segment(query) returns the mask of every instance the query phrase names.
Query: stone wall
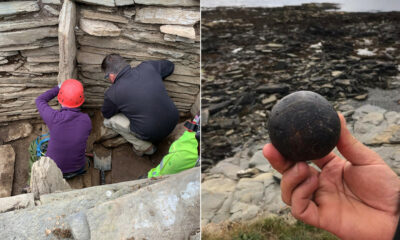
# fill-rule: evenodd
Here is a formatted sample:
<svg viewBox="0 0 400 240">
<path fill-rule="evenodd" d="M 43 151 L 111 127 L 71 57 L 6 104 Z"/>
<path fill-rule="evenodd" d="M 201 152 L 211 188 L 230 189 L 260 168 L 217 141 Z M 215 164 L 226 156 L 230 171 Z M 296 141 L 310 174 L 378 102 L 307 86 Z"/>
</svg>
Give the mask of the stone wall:
<svg viewBox="0 0 400 240">
<path fill-rule="evenodd" d="M 29 154 L 27 150 L 31 141 L 48 130 L 41 120 L 35 105 L 35 100 L 40 94 L 67 79 L 73 77 L 82 81 L 85 88 L 86 101 L 83 106 L 85 112 L 89 112 L 94 126 L 102 125 L 102 118 L 97 111 L 102 105 L 105 90 L 109 87 L 110 83 L 105 80 L 100 68 L 101 61 L 108 53 L 119 53 L 134 66 L 145 60 L 168 59 L 175 63 L 175 72 L 164 81 L 169 94 L 177 106 L 182 116 L 189 117 L 199 111 L 200 60 L 199 31 L 200 12 L 198 0 L 179 0 L 167 1 L 145 0 L 32 0 L 30 1 L 0 1 L 0 167 L 0 190 L 0 197 L 19 194 L 28 177 L 28 164 Z M 88 142 L 88 151 L 93 150 L 93 143 L 99 140 L 100 128 L 94 128 Z M 57 107 L 57 100 L 51 100 L 50 105 Z M 115 144 L 109 144 L 105 147 L 113 148 Z"/>
<path fill-rule="evenodd" d="M 39 0 L 35 1 L 9 1 L 0 3 L 0 123 L 24 119 L 39 118 L 34 101 L 39 94 L 70 77 L 76 77 L 84 83 L 86 98 L 84 108 L 101 107 L 104 94 L 110 83 L 105 80 L 99 65 L 106 54 L 117 53 L 123 56 L 134 66 L 145 60 L 168 59 L 176 64 L 175 72 L 165 82 L 166 87 L 182 115 L 188 115 L 199 93 L 199 26 L 200 16 L 198 0 L 177 0 L 171 1 L 141 0 L 104 0 L 100 1 L 84 0 Z M 52 105 L 57 105 L 57 101 L 52 101 Z"/>
</svg>

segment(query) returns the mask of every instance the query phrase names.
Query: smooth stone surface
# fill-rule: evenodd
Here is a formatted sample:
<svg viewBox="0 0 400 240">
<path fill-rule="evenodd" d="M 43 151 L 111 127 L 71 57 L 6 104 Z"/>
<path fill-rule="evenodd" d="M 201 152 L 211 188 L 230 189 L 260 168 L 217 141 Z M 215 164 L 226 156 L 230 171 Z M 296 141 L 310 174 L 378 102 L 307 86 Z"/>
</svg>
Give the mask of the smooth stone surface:
<svg viewBox="0 0 400 240">
<path fill-rule="evenodd" d="M 134 0 L 115 0 L 115 5 L 118 6 L 122 6 L 133 5 L 135 4 Z"/>
<path fill-rule="evenodd" d="M 80 51 L 78 51 L 77 54 L 77 62 L 81 64 L 101 64 L 105 56 L 106 55 L 102 55 L 96 54 Z M 104 74 L 102 74 L 103 76 L 104 79 Z"/>
<path fill-rule="evenodd" d="M 174 24 L 189 25 L 193 25 L 200 20 L 200 11 L 187 10 L 175 8 L 165 8 L 147 7 L 137 10 L 136 14 L 135 21 L 143 23 L 158 24 Z"/>
<path fill-rule="evenodd" d="M 14 172 L 15 154 L 14 150 L 11 145 L 0 145 L 0 198 L 3 197 L 8 197 L 11 195 L 13 179 Z"/>
<path fill-rule="evenodd" d="M 61 1 L 59 0 L 42 0 L 42 3 L 45 4 L 50 4 L 61 5 Z"/>
<path fill-rule="evenodd" d="M 4 16 L 9 15 L 18 14 L 30 12 L 35 12 L 40 10 L 40 8 L 37 2 L 38 1 L 12 1 L 8 2 L 0 2 L 0 16 Z"/>
<path fill-rule="evenodd" d="M 167 34 L 175 35 L 191 39 L 195 39 L 196 37 L 195 31 L 193 27 L 189 26 L 171 25 L 164 25 L 160 26 L 160 31 Z"/>
</svg>

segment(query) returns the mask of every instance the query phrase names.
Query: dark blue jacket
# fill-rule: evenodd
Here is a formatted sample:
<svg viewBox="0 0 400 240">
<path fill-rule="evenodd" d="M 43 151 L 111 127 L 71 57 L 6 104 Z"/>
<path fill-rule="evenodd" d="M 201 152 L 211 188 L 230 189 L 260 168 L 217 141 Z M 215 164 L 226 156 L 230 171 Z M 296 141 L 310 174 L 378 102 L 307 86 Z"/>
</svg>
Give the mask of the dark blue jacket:
<svg viewBox="0 0 400 240">
<path fill-rule="evenodd" d="M 129 66 L 125 67 L 117 76 L 115 81 L 105 93 L 105 97 L 102 111 L 104 118 L 110 118 L 118 113 L 123 113 L 130 121 L 130 129 L 141 139 L 155 143 L 160 141 L 171 133 L 177 124 L 179 117 L 178 110 L 168 94 L 163 83 L 163 79 L 173 73 L 174 69 L 174 64 L 167 60 L 160 60 L 156 61 L 146 61 L 133 68 Z"/>
</svg>

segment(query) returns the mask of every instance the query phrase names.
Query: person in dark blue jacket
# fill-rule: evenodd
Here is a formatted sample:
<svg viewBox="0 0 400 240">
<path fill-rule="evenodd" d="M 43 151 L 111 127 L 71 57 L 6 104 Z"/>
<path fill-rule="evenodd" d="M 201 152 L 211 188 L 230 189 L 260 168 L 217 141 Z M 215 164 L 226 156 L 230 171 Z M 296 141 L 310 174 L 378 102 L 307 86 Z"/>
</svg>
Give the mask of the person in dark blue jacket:
<svg viewBox="0 0 400 240">
<path fill-rule="evenodd" d="M 109 89 L 105 92 L 104 103 L 102 107 L 102 113 L 105 119 L 104 124 L 105 126 L 113 129 L 120 134 L 129 142 L 133 144 L 133 149 L 138 156 L 153 154 L 156 150 L 155 144 L 159 142 L 173 131 L 179 119 L 179 114 L 175 105 L 169 96 L 163 83 L 163 79 L 172 74 L 174 70 L 174 64 L 168 60 L 146 61 L 133 68 L 118 54 L 110 54 L 105 57 L 101 66 L 107 78 L 112 84 Z"/>
</svg>

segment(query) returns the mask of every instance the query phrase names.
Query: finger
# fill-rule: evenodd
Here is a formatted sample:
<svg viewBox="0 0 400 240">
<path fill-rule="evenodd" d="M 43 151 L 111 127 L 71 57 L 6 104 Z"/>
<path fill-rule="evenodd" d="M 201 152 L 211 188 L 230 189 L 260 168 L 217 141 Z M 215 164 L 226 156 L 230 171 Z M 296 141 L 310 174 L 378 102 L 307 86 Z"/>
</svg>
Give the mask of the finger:
<svg viewBox="0 0 400 240">
<path fill-rule="evenodd" d="M 283 202 L 284 202 L 288 205 L 292 205 L 291 201 L 292 195 L 292 193 L 297 186 L 307 179 L 310 175 L 310 167 L 304 162 L 299 162 L 292 167 L 285 171 L 282 177 L 281 184 L 281 194 Z"/>
<path fill-rule="evenodd" d="M 320 159 L 314 160 L 311 161 L 321 169 L 327 164 L 331 161 L 338 157 L 335 153 L 331 152 L 329 154 L 324 157 Z"/>
<path fill-rule="evenodd" d="M 378 154 L 373 151 L 357 140 L 350 132 L 347 128 L 345 119 L 342 114 L 339 113 L 339 116 L 341 124 L 341 133 L 339 141 L 337 147 L 341 154 L 349 161 L 354 165 L 361 165 L 378 164 L 383 163 L 383 161 Z"/>
<path fill-rule="evenodd" d="M 269 143 L 265 145 L 263 149 L 263 153 L 264 157 L 268 160 L 274 169 L 275 169 L 282 174 L 288 169 L 292 166 L 294 165 L 294 163 L 289 161 L 284 158 L 274 146 L 270 143 Z"/>
<path fill-rule="evenodd" d="M 293 191 L 291 200 L 292 204 L 292 215 L 297 219 L 301 220 L 306 223 L 315 226 L 319 226 L 319 217 L 318 208 L 314 201 L 312 201 L 313 193 L 317 190 L 318 186 L 318 177 L 312 174 Z"/>
</svg>

